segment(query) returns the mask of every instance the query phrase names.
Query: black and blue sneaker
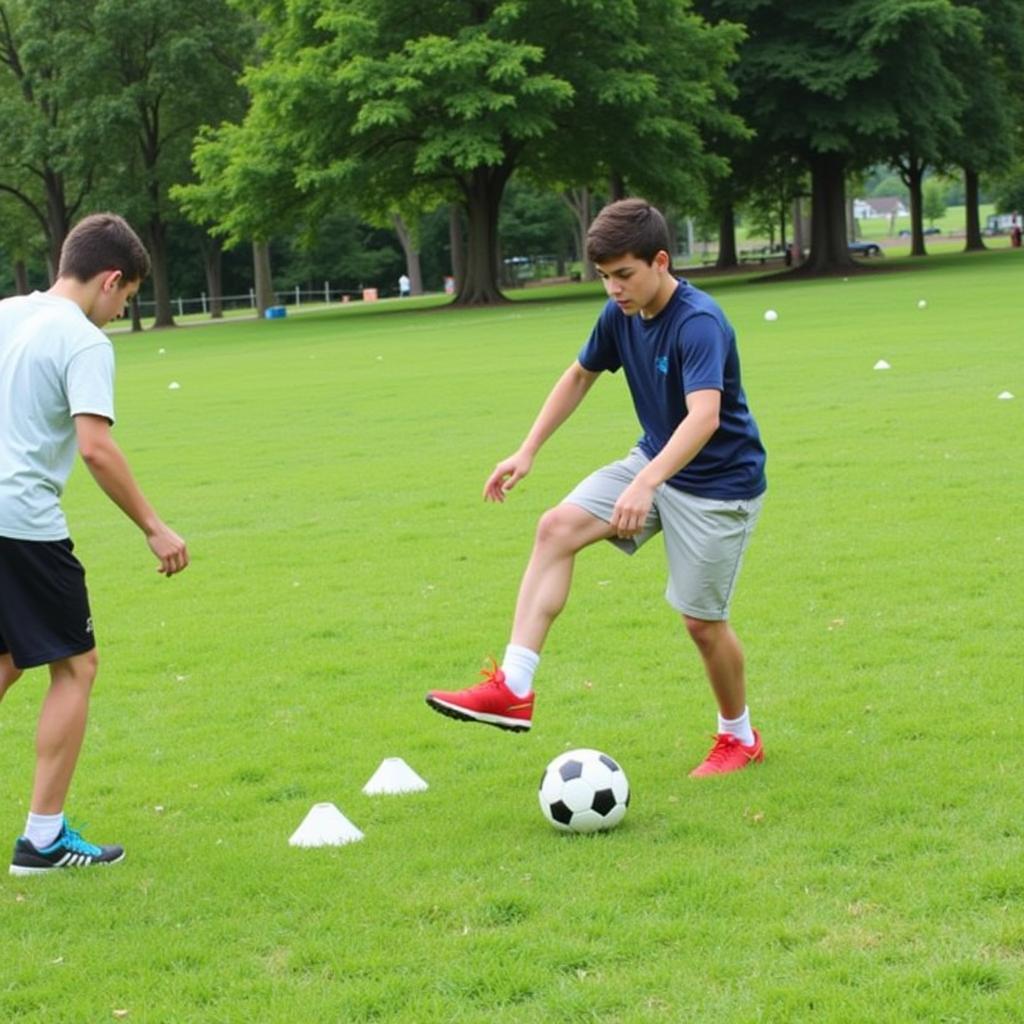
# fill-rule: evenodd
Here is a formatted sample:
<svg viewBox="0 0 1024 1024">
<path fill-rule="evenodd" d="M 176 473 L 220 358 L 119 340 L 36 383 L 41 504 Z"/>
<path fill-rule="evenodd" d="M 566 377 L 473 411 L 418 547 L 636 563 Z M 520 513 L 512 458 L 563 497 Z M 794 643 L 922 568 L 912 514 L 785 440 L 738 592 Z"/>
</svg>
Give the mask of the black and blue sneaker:
<svg viewBox="0 0 1024 1024">
<path fill-rule="evenodd" d="M 58 869 L 86 867 L 94 865 L 111 865 L 124 859 L 124 849 L 118 845 L 98 846 L 88 842 L 65 821 L 59 834 L 53 843 L 39 850 L 26 837 L 21 837 L 16 841 L 10 869 L 10 875 L 25 876 L 50 872 Z"/>
</svg>

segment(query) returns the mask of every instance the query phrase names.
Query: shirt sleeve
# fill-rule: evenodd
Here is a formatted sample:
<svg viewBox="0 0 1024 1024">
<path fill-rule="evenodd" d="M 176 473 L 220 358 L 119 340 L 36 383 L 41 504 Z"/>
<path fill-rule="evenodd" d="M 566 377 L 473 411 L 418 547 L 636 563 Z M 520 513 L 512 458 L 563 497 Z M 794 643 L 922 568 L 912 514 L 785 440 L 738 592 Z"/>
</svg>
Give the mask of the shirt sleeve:
<svg viewBox="0 0 1024 1024">
<path fill-rule="evenodd" d="M 615 372 L 621 367 L 622 363 L 616 339 L 614 316 L 622 317 L 622 313 L 613 304 L 609 304 L 602 312 L 595 325 L 588 340 L 579 352 L 578 361 L 587 371 L 600 372 L 604 371 Z"/>
<path fill-rule="evenodd" d="M 702 313 L 692 317 L 685 322 L 682 333 L 682 347 L 683 387 L 686 394 L 699 390 L 724 390 L 724 372 L 728 349 L 728 341 L 725 331 L 713 316 Z"/>
<path fill-rule="evenodd" d="M 83 348 L 72 357 L 67 366 L 65 384 L 70 415 L 89 414 L 105 417 L 111 424 L 115 421 L 114 408 L 114 357 L 112 347 L 108 341 Z"/>
</svg>

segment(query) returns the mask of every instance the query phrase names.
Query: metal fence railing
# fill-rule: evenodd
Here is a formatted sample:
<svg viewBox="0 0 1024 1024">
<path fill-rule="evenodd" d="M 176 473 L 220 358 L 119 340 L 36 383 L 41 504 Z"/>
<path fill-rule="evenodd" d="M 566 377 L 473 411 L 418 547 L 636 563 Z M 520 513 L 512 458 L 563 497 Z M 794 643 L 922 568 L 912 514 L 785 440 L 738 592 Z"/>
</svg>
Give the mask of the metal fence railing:
<svg viewBox="0 0 1024 1024">
<path fill-rule="evenodd" d="M 390 292 L 379 289 L 345 289 L 333 286 L 325 282 L 323 288 L 307 289 L 297 286 L 293 289 L 275 290 L 273 305 L 296 307 L 304 305 L 340 303 L 365 299 L 371 295 L 375 298 L 385 298 L 399 295 L 397 286 Z M 209 315 L 211 304 L 209 296 L 203 292 L 199 297 L 176 297 L 171 300 L 172 311 L 176 316 L 183 317 L 187 314 Z M 221 296 L 221 308 L 225 311 L 249 309 L 255 311 L 257 307 L 254 288 L 245 293 Z M 151 300 L 139 300 L 139 313 L 144 317 L 152 317 L 155 312 L 155 302 Z"/>
</svg>

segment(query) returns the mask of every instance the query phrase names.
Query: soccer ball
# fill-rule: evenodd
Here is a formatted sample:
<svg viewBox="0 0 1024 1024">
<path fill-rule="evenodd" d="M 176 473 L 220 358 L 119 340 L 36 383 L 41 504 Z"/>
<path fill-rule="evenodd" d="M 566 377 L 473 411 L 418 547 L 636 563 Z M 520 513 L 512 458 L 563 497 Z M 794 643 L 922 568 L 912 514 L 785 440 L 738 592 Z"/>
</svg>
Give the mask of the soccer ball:
<svg viewBox="0 0 1024 1024">
<path fill-rule="evenodd" d="M 625 773 L 611 757 L 594 749 L 577 749 L 562 754 L 550 762 L 542 776 L 539 791 L 539 800 L 542 813 L 555 828 L 563 831 L 585 833 L 610 829 L 619 824 L 625 815 L 630 799 L 630 787 Z"/>
</svg>

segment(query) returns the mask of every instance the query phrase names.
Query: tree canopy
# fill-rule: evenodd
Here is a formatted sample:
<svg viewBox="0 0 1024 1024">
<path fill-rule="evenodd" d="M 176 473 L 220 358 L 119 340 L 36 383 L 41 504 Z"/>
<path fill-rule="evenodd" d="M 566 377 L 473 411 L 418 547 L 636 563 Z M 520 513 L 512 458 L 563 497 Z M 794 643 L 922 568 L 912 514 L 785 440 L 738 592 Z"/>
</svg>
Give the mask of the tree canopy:
<svg viewBox="0 0 1024 1024">
<path fill-rule="evenodd" d="M 301 245 L 322 246 L 324 225 L 346 225 L 346 237 L 380 238 L 380 228 L 398 235 L 408 272 L 416 279 L 422 226 L 429 223 L 431 274 L 458 272 L 459 303 L 500 301 L 501 231 L 518 247 L 514 204 L 500 217 L 509 182 L 562 198 L 572 213 L 571 244 L 579 257 L 594 200 L 641 193 L 671 212 L 720 223 L 725 257 L 737 210 L 785 233 L 788 198 L 812 192 L 811 272 L 845 271 L 849 264 L 845 188 L 868 166 L 898 169 L 912 208 L 913 251 L 924 254 L 922 184 L 927 174 L 963 171 L 968 248 L 983 247 L 977 213 L 980 174 L 1011 187 L 1020 173 L 1024 85 L 1024 0 L 809 0 L 797 5 L 770 0 L 442 0 L 140 0 L 0 0 L 0 192 L 10 213 L 0 223 L 0 241 L 23 286 L 28 255 L 34 278 L 45 250 L 52 274 L 63 238 L 75 218 L 93 208 L 117 207 L 139 226 L 153 254 L 158 321 L 170 324 L 167 254 L 201 237 L 177 222 L 183 214 L 230 246 L 254 242 L 265 267 L 270 239 L 297 269 Z M 393 256 L 380 251 L 371 259 L 328 260 L 348 273 L 393 273 Z M 203 241 L 209 282 L 221 249 Z"/>
<path fill-rule="evenodd" d="M 606 0 L 508 0 L 496 3 L 417 3 L 410 0 L 284 0 L 250 5 L 266 26 L 264 57 L 245 75 L 253 106 L 241 129 L 224 128 L 199 145 L 196 164 L 202 187 L 215 187 L 216 175 L 243 176 L 272 165 L 289 181 L 285 193 L 306 211 L 346 202 L 376 214 L 403 204 L 423 209 L 449 199 L 464 205 L 468 225 L 468 257 L 458 301 L 472 303 L 498 300 L 498 212 L 506 184 L 517 169 L 529 169 L 536 179 L 586 185 L 601 176 L 661 191 L 701 195 L 708 175 L 725 172 L 725 163 L 706 151 L 701 132 L 706 124 L 739 131 L 739 122 L 724 111 L 731 86 L 726 75 L 741 31 L 733 25 L 709 27 L 680 0 L 623 0 L 611 18 Z M 252 224 L 269 216 L 261 189 L 254 194 L 233 190 L 235 209 L 220 211 L 219 228 L 231 234 L 239 221 Z M 267 134 L 273 136 L 273 164 L 267 162 Z M 222 150 L 214 161 L 209 146 Z"/>
<path fill-rule="evenodd" d="M 812 198 L 811 268 L 820 271 L 846 269 L 852 262 L 847 250 L 845 179 L 847 172 L 905 155 L 917 161 L 930 159 L 942 134 L 954 131 L 966 97 L 949 59 L 961 34 L 976 32 L 976 13 L 949 0 L 852 0 L 838 5 L 830 0 L 809 0 L 796 4 L 765 0 L 710 0 L 710 10 L 743 23 L 749 32 L 735 75 L 742 94 L 739 108 L 757 134 L 758 143 L 769 153 L 786 152 L 801 160 L 810 171 Z"/>
</svg>

